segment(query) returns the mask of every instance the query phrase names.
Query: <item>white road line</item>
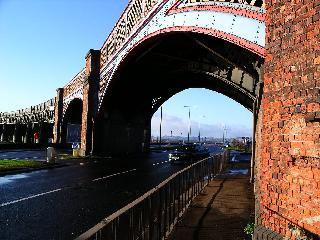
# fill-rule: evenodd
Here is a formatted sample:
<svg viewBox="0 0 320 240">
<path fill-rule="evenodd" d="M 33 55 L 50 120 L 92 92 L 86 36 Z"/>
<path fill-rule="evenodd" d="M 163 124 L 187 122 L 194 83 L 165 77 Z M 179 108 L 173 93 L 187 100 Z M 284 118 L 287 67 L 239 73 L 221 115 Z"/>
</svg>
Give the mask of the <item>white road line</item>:
<svg viewBox="0 0 320 240">
<path fill-rule="evenodd" d="M 23 198 L 8 202 L 0 204 L 0 207 L 2 207 L 14 204 L 20 202 L 24 201 L 38 197 L 42 196 L 56 192 L 63 190 L 62 188 L 59 188 L 57 189 L 42 193 L 33 195 L 28 197 Z M 123 174 L 128 173 L 134 171 L 138 170 L 137 169 L 133 169 L 131 170 L 130 170 L 118 173 L 103 177 L 92 180 L 93 182 L 109 178 L 114 176 Z"/>
<path fill-rule="evenodd" d="M 172 160 L 169 160 L 165 161 L 152 164 L 153 166 L 161 164 L 164 164 L 170 162 Z"/>
<path fill-rule="evenodd" d="M 45 195 L 60 191 L 63 189 L 60 188 L 58 189 L 57 189 L 50 191 L 34 195 L 24 198 L 23 198 L 16 200 L 0 204 L 0 207 L 2 207 L 14 204 L 20 202 L 30 199 Z"/>
<path fill-rule="evenodd" d="M 126 171 L 118 173 L 117 173 L 110 175 L 102 177 L 92 180 L 92 182 L 93 182 L 109 178 L 115 176 L 128 173 L 134 171 L 138 170 L 136 169 L 132 169 L 127 171 Z"/>
</svg>

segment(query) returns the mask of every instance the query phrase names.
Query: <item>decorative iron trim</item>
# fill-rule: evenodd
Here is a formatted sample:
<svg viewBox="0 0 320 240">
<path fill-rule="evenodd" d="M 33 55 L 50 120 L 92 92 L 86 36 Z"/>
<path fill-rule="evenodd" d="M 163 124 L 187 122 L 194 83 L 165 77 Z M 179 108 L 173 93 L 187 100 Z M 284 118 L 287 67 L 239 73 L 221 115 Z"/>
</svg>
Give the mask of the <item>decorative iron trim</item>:
<svg viewBox="0 0 320 240">
<path fill-rule="evenodd" d="M 171 14 L 187 12 L 192 11 L 214 11 L 228 13 L 246 17 L 254 19 L 261 21 L 265 21 L 265 13 L 263 13 L 259 12 L 260 9 L 258 7 L 253 7 L 249 5 L 243 4 L 232 3 L 216 2 L 208 2 L 207 1 L 205 5 L 191 5 L 180 7 L 178 6 L 182 3 L 178 0 L 176 4 L 171 8 L 169 10 L 167 13 L 169 15 Z M 257 10 L 252 9 L 257 8 Z M 231 4 L 233 5 L 235 6 L 231 6 Z"/>
</svg>

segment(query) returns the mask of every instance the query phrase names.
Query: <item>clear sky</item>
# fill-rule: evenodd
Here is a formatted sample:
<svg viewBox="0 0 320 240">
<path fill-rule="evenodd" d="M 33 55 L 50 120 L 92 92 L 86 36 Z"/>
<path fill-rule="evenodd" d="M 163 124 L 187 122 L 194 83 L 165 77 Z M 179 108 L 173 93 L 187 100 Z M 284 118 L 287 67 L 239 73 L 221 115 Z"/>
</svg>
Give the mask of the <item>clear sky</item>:
<svg viewBox="0 0 320 240">
<path fill-rule="evenodd" d="M 222 137 L 223 133 L 223 129 L 227 129 L 227 137 L 234 137 L 251 136 L 252 130 L 252 113 L 238 103 L 223 95 L 206 89 L 196 88 L 198 89 L 187 89 L 177 94 L 164 103 L 162 107 L 163 116 L 162 121 L 162 131 L 163 135 L 171 136 L 171 130 L 174 136 L 187 136 L 189 125 L 189 107 L 183 107 L 186 106 L 190 106 L 191 136 L 198 136 L 199 128 L 203 137 Z M 154 137 L 159 136 L 160 120 L 160 109 L 154 114 L 152 121 L 152 132 Z"/>
<path fill-rule="evenodd" d="M 71 80 L 85 65 L 85 56 L 90 48 L 99 49 L 129 1 L 127 0 L 0 0 L 0 112 L 17 110 L 41 103 L 55 96 L 57 87 L 61 87 Z M 205 136 L 222 136 L 222 128 L 226 125 L 230 136 L 250 136 L 252 127 L 252 114 L 242 106 L 222 95 L 203 89 L 191 89 L 178 94 L 167 101 L 163 106 L 164 118 L 163 124 L 164 134 L 169 135 L 172 129 L 174 135 L 186 134 L 188 123 L 188 109 L 183 107 L 187 105 L 191 106 L 192 135 L 197 136 L 199 125 Z M 159 112 L 157 112 L 152 121 L 152 131 L 155 136 L 159 133 Z"/>
</svg>

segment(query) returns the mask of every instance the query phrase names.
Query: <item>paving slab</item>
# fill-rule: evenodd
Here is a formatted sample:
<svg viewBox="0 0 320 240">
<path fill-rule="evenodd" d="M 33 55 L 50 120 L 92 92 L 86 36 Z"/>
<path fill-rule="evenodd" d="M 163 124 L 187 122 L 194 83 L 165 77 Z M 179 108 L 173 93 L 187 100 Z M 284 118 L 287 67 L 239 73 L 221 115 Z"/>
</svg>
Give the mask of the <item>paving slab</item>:
<svg viewBox="0 0 320 240">
<path fill-rule="evenodd" d="M 219 176 L 209 183 L 209 184 L 193 201 L 188 209 L 178 222 L 172 232 L 167 239 L 170 240 L 220 240 L 243 240 L 247 238 L 244 232 L 245 225 L 254 219 L 254 203 L 253 186 L 249 182 L 249 178 L 248 174 L 240 174 L 244 172 L 242 171 L 238 174 L 228 174 L 230 167 L 226 172 L 226 173 Z M 235 166 L 231 166 L 234 171 Z"/>
</svg>

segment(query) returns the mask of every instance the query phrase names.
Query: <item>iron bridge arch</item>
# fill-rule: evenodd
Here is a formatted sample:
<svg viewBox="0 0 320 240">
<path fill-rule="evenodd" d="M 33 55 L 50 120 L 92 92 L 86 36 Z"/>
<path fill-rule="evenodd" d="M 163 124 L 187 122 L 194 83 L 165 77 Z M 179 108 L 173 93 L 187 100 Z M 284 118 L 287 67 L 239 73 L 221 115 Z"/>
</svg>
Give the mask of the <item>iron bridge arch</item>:
<svg viewBox="0 0 320 240">
<path fill-rule="evenodd" d="M 95 151 L 104 154 L 132 153 L 148 151 L 151 135 L 151 118 L 155 112 L 164 102 L 177 93 L 189 88 L 206 88 L 223 94 L 238 102 L 251 111 L 257 101 L 261 87 L 261 69 L 263 65 L 263 57 L 252 51 L 225 40 L 204 34 L 189 32 L 172 32 L 163 33 L 148 39 L 131 51 L 122 61 L 115 73 L 106 91 L 99 111 L 96 129 L 98 129 L 96 136 L 98 139 Z"/>
</svg>

